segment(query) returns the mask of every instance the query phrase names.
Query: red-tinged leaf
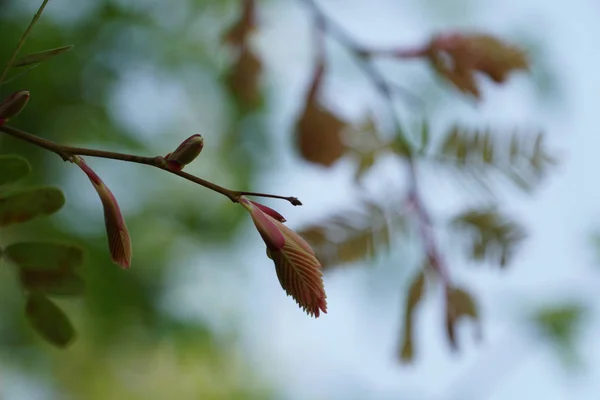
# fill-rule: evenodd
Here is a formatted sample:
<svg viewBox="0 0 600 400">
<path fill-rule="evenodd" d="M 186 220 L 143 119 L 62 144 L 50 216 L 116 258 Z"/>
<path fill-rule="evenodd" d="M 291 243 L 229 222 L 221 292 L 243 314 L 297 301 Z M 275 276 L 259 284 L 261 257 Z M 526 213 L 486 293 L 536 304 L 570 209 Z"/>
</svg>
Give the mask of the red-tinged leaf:
<svg viewBox="0 0 600 400">
<path fill-rule="evenodd" d="M 57 347 L 64 348 L 71 344 L 76 335 L 73 327 L 68 318 L 60 308 L 46 297 L 40 294 L 30 294 L 27 299 L 25 310 L 26 315 L 33 328 L 46 340 Z"/>
<path fill-rule="evenodd" d="M 475 80 L 475 73 L 479 72 L 488 76 L 496 83 L 503 83 L 512 71 L 528 69 L 529 62 L 524 51 L 518 48 L 503 42 L 492 36 L 483 34 L 468 34 L 452 33 L 435 36 L 430 44 L 428 54 L 429 58 L 437 72 L 454 84 L 460 90 L 478 97 L 480 93 L 479 88 Z"/>
<path fill-rule="evenodd" d="M 284 235 L 276 225 L 274 219 L 264 212 L 258 207 L 254 205 L 256 204 L 243 196 L 239 199 L 239 203 L 249 212 L 254 223 L 263 240 L 269 249 L 275 250 L 280 249 L 284 246 L 285 240 Z"/>
<path fill-rule="evenodd" d="M 250 201 L 253 205 L 257 207 L 262 211 L 271 217 L 280 222 L 286 222 L 286 219 L 280 214 L 276 211 L 262 204 L 252 201 Z"/>
<path fill-rule="evenodd" d="M 302 238 L 288 228 L 277 222 L 285 237 L 285 246 L 281 249 L 276 251 L 268 250 L 268 254 L 275 264 L 276 271 L 280 284 L 289 296 L 293 297 L 301 308 L 310 315 L 318 318 L 321 311 L 327 313 L 326 295 L 323 282 L 321 266 L 311 249 L 309 252 L 306 247 L 310 248 Z"/>
<path fill-rule="evenodd" d="M 24 109 L 28 102 L 30 97 L 30 92 L 23 90 L 14 93 L 9 96 L 3 100 L 0 104 L 0 120 L 2 120 L 1 125 L 10 119 L 16 116 Z"/>
<path fill-rule="evenodd" d="M 104 212 L 105 225 L 107 233 L 109 249 L 112 261 L 123 268 L 130 268 L 132 253 L 131 246 L 131 242 L 125 221 L 122 215 L 117 201 L 112 193 L 98 176 L 84 161 L 81 157 L 74 157 L 73 162 L 77 164 L 88 177 L 92 183 L 98 194 L 102 203 Z"/>
</svg>

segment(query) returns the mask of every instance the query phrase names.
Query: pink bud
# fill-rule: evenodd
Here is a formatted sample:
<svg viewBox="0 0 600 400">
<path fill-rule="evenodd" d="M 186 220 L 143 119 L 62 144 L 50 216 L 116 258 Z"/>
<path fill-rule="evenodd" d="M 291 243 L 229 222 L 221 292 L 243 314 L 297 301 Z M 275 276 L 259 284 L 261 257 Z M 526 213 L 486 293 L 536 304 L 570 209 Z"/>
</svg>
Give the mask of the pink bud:
<svg viewBox="0 0 600 400">
<path fill-rule="evenodd" d="M 30 92 L 22 90 L 14 93 L 3 100 L 0 104 L 0 125 L 4 124 L 7 121 L 11 118 L 16 116 L 24 109 L 28 102 L 30 97 Z"/>
<path fill-rule="evenodd" d="M 262 204 L 252 201 L 250 201 L 253 205 L 257 207 L 262 211 L 275 219 L 280 222 L 286 222 L 286 219 L 280 214 L 276 211 Z"/>
<path fill-rule="evenodd" d="M 72 161 L 79 166 L 88 177 L 92 183 L 98 194 L 102 203 L 104 211 L 105 225 L 107 233 L 110 253 L 112 261 L 123 268 L 130 268 L 132 255 L 130 238 L 125 221 L 122 215 L 118 204 L 113 194 L 105 185 L 95 172 L 87 165 L 81 157 L 75 156 Z"/>
<path fill-rule="evenodd" d="M 263 212 L 261 207 L 259 207 L 253 202 L 243 196 L 239 198 L 239 203 L 249 212 L 256 227 L 268 248 L 276 250 L 281 248 L 285 245 L 285 240 L 284 236 L 267 213 Z"/>
<path fill-rule="evenodd" d="M 196 134 L 191 136 L 181 143 L 174 152 L 168 154 L 164 157 L 170 169 L 177 170 L 182 170 L 184 166 L 190 163 L 195 159 L 196 159 L 203 149 L 203 140 L 202 135 Z"/>
</svg>

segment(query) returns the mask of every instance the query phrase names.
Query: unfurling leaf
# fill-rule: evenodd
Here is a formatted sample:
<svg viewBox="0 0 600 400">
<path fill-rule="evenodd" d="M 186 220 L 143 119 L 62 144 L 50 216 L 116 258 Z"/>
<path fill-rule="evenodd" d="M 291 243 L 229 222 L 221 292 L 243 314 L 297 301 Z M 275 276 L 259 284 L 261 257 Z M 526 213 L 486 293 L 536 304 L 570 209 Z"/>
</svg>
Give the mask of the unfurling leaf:
<svg viewBox="0 0 600 400">
<path fill-rule="evenodd" d="M 0 155 L 0 186 L 3 185 L 15 182 L 27 176 L 31 171 L 31 166 L 25 158 L 17 155 Z"/>
<path fill-rule="evenodd" d="M 483 73 L 497 83 L 503 83 L 512 71 L 528 69 L 529 62 L 524 51 L 511 45 L 507 44 L 492 36 L 483 34 L 471 34 L 449 33 L 435 36 L 429 44 L 428 57 L 434 68 L 439 74 L 448 80 L 462 92 L 469 93 L 478 98 L 480 97 L 480 90 L 475 79 L 475 73 Z"/>
<path fill-rule="evenodd" d="M 478 310 L 475 301 L 468 292 L 462 289 L 450 287 L 446 289 L 446 322 L 447 336 L 452 349 L 457 351 L 458 347 L 456 336 L 456 324 L 461 317 L 470 317 L 477 324 L 476 329 L 478 337 L 480 335 L 479 318 Z"/>
<path fill-rule="evenodd" d="M 19 67 L 26 66 L 39 63 L 46 61 L 51 58 L 68 51 L 73 48 L 72 44 L 67 46 L 59 47 L 60 48 L 51 49 L 40 52 L 30 54 L 19 58 L 13 63 L 13 67 Z"/>
<path fill-rule="evenodd" d="M 251 49 L 249 46 L 244 46 L 241 50 L 235 63 L 226 77 L 226 81 L 230 91 L 235 95 L 240 104 L 246 107 L 251 108 L 257 107 L 261 101 L 260 78 L 262 67 L 261 61 Z"/>
<path fill-rule="evenodd" d="M 400 360 L 405 363 L 411 362 L 414 358 L 414 342 L 413 335 L 414 311 L 421 300 L 423 296 L 425 285 L 425 278 L 424 271 L 422 268 L 412 282 L 408 292 L 405 309 L 405 314 L 402 337 L 402 344 L 400 348 Z"/>
<path fill-rule="evenodd" d="M 267 246 L 267 255 L 273 260 L 279 282 L 288 295 L 293 297 L 299 306 L 310 315 L 318 318 L 321 311 L 327 313 L 326 298 L 322 276 L 321 266 L 310 246 L 297 234 L 280 222 L 283 218 L 279 213 L 263 205 L 253 202 L 242 196 L 239 200 L 240 204 L 249 212 L 257 229 Z"/>
<path fill-rule="evenodd" d="M 0 194 L 0 227 L 7 226 L 12 224 L 25 222 L 39 217 L 51 215 L 61 209 L 65 202 L 64 194 L 60 189 L 52 187 L 40 187 L 15 190 Z"/>
<path fill-rule="evenodd" d="M 249 35 L 253 32 L 256 27 L 255 14 L 255 0 L 244 0 L 240 17 L 223 35 L 221 39 L 222 43 L 238 47 L 242 47 L 246 45 Z"/>
<path fill-rule="evenodd" d="M 132 253 L 131 246 L 131 242 L 125 221 L 122 215 L 117 201 L 112 193 L 98 176 L 85 162 L 80 156 L 74 156 L 71 161 L 79 166 L 88 177 L 92 183 L 99 196 L 103 206 L 105 223 L 111 259 L 115 263 L 123 268 L 130 268 Z"/>
<path fill-rule="evenodd" d="M 198 134 L 196 134 L 189 137 L 178 146 L 176 150 L 171 153 L 168 153 L 165 157 L 168 167 L 173 170 L 180 171 L 188 164 L 195 160 L 201 152 L 204 144 L 202 136 Z"/>
<path fill-rule="evenodd" d="M 26 315 L 33 328 L 46 340 L 57 347 L 64 348 L 68 346 L 75 338 L 75 332 L 73 326 L 64 312 L 44 295 L 34 293 L 28 296 L 25 308 Z"/>
<path fill-rule="evenodd" d="M 14 93 L 4 99 L 0 104 L 0 126 L 1 126 L 10 119 L 16 116 L 24 109 L 28 102 L 30 97 L 30 92 L 23 90 Z"/>
<path fill-rule="evenodd" d="M 303 110 L 300 115 L 296 123 L 296 131 L 297 141 L 301 156 L 307 161 L 329 167 L 336 161 L 343 156 L 346 148 L 344 144 L 342 135 L 347 124 L 339 118 L 321 104 L 318 98 L 320 87 L 324 72 L 324 67 L 321 63 L 315 69 L 310 87 L 308 91 Z"/>
<path fill-rule="evenodd" d="M 470 256 L 475 260 L 479 261 L 488 260 L 504 267 L 510 262 L 519 244 L 526 238 L 526 234 L 524 230 L 517 222 L 511 221 L 508 217 L 500 215 L 496 209 L 492 208 L 486 208 L 481 210 L 469 210 L 460 214 L 454 218 L 452 223 L 454 227 L 470 235 L 470 244 L 468 250 Z"/>
</svg>

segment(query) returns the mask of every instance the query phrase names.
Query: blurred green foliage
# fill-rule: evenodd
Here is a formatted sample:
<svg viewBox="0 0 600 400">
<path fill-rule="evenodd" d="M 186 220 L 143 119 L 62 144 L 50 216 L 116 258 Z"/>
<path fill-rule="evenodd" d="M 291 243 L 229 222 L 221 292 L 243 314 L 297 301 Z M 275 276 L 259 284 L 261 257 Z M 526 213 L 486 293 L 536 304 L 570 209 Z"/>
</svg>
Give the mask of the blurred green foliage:
<svg viewBox="0 0 600 400">
<path fill-rule="evenodd" d="M 90 200 L 94 208 L 87 209 L 85 193 L 94 190 L 70 164 L 64 164 L 58 156 L 0 134 L 0 154 L 20 154 L 29 160 L 34 170 L 26 185 L 59 185 L 64 191 L 68 207 L 56 217 L 27 223 L 1 230 L 0 243 L 3 247 L 21 241 L 51 240 L 82 245 L 89 253 L 80 269 L 87 291 L 82 300 L 56 302 L 70 317 L 78 339 L 66 350 L 57 352 L 33 334 L 22 310 L 46 309 L 55 312 L 57 307 L 38 294 L 26 303 L 19 291 L 18 279 L 4 261 L 0 266 L 0 369 L 9 368 L 50 383 L 57 398 L 105 399 L 110 398 L 149 399 L 178 398 L 229 399 L 269 399 L 271 390 L 255 378 L 235 347 L 235 338 L 216 338 L 203 321 L 181 322 L 160 301 L 167 293 L 169 275 L 193 254 L 174 250 L 179 241 L 197 241 L 199 249 L 227 243 L 243 221 L 243 212 L 221 197 L 160 172 L 141 170 L 136 166 L 117 163 L 107 172 L 99 172 L 122 204 L 133 242 L 134 252 L 132 270 L 124 273 L 110 262 L 99 202 Z M 26 43 L 20 55 L 73 45 L 74 49 L 51 59 L 0 87 L 0 98 L 25 87 L 33 94 L 26 110 L 11 123 L 22 129 L 62 144 L 109 148 L 145 155 L 165 154 L 194 132 L 180 131 L 183 125 L 178 120 L 192 115 L 200 119 L 213 112 L 210 105 L 220 102 L 221 119 L 201 135 L 208 139 L 212 155 L 206 155 L 205 174 L 218 171 L 216 179 L 235 189 L 248 190 L 258 169 L 258 160 L 247 143 L 265 143 L 260 127 L 261 118 L 237 111 L 223 79 L 222 53 L 215 56 L 218 35 L 234 17 L 236 1 L 181 1 L 176 5 L 162 1 L 143 2 L 109 0 L 71 4 L 51 1 Z M 184 99 L 166 95 L 138 104 L 138 116 L 150 104 L 164 121 L 152 134 L 129 121 L 119 98 L 131 99 L 127 88 L 132 79 L 141 76 L 156 80 L 167 78 L 181 87 L 190 88 Z M 0 1 L 0 61 L 6 62 L 38 5 L 36 1 Z M 68 342 L 69 330 L 65 324 L 62 331 L 50 333 L 57 342 Z M 43 331 L 47 320 L 35 323 Z M 14 179 L 3 175 L 2 181 Z"/>
</svg>

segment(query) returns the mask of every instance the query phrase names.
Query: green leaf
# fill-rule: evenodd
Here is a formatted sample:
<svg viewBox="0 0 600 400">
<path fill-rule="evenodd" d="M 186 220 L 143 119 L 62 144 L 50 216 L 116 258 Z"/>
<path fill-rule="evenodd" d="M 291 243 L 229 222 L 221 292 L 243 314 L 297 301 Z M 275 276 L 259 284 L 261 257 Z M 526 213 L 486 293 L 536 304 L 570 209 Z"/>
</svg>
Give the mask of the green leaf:
<svg viewBox="0 0 600 400">
<path fill-rule="evenodd" d="M 34 293 L 28 296 L 25 308 L 26 316 L 34 329 L 46 340 L 57 347 L 64 348 L 68 346 L 75 338 L 75 331 L 70 321 L 63 311 L 53 302 L 43 295 Z"/>
<path fill-rule="evenodd" d="M 0 227 L 7 226 L 12 224 L 25 222 L 35 218 L 50 215 L 61 209 L 65 202 L 64 194 L 60 189 L 53 187 L 42 187 L 38 188 L 28 188 L 0 195 Z"/>
<path fill-rule="evenodd" d="M 43 242 L 24 242 L 10 245 L 5 250 L 4 256 L 10 261 L 22 269 L 29 270 L 60 270 L 65 271 L 72 270 L 82 264 L 84 256 L 83 250 L 76 246 L 63 244 Z"/>
<path fill-rule="evenodd" d="M 40 52 L 30 54 L 19 58 L 13 63 L 13 67 L 21 67 L 40 63 L 46 61 L 51 58 L 68 51 L 74 46 L 69 45 L 68 46 L 58 47 L 60 48 L 51 49 Z"/>
<path fill-rule="evenodd" d="M 576 366 L 580 361 L 580 355 L 577 350 L 576 346 L 579 333 L 587 311 L 586 307 L 580 304 L 574 303 L 568 303 L 545 307 L 533 314 L 532 319 L 534 327 L 540 335 L 554 345 L 554 347 L 565 366 L 569 367 Z"/>
<path fill-rule="evenodd" d="M 15 182 L 27 176 L 31 172 L 32 168 L 28 161 L 24 158 L 20 156 L 14 155 L 2 155 L 0 158 L 0 185 L 6 185 L 4 184 Z"/>
<path fill-rule="evenodd" d="M 84 294 L 85 290 L 85 283 L 81 277 L 75 273 L 69 270 L 31 270 L 23 269 L 19 271 L 20 282 L 23 288 L 31 292 L 43 293 L 47 295 L 70 296 L 79 296 Z"/>
</svg>

